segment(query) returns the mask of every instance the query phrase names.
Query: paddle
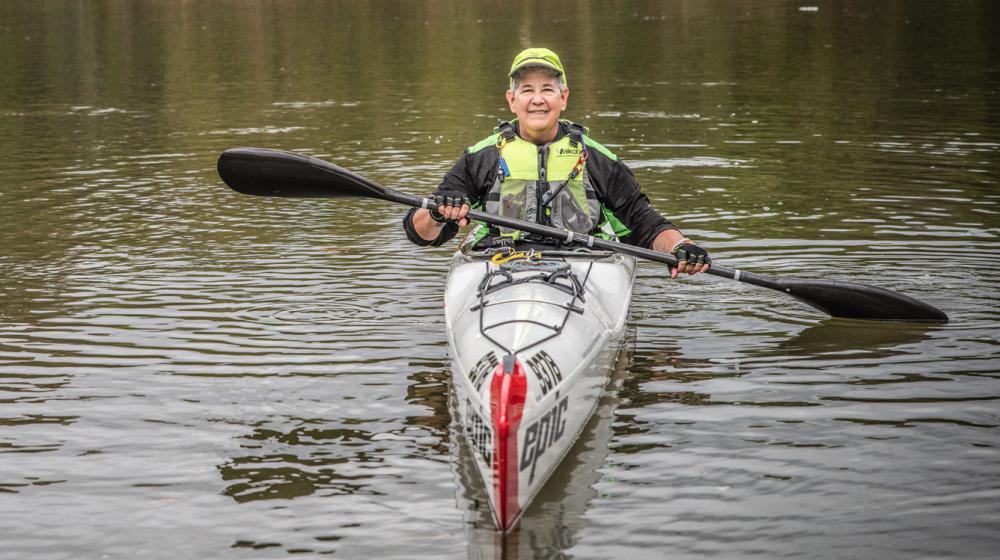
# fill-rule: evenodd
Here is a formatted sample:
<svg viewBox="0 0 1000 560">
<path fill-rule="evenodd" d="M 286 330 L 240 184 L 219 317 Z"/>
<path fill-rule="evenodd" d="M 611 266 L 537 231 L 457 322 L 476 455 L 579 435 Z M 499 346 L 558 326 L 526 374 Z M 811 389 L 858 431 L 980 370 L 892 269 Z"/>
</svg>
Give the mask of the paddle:
<svg viewBox="0 0 1000 560">
<path fill-rule="evenodd" d="M 432 200 L 400 192 L 380 185 L 329 162 L 295 153 L 259 148 L 233 148 L 225 151 L 219 158 L 218 171 L 224 182 L 238 192 L 259 196 L 327 198 L 356 197 L 379 199 L 419 208 L 434 207 Z M 947 315 L 935 307 L 909 296 L 887 289 L 848 282 L 778 278 L 727 268 L 714 264 L 706 273 L 717 276 L 780 291 L 834 317 L 896 321 L 947 323 Z M 634 256 L 674 266 L 678 263 L 672 255 L 537 224 L 472 210 L 468 214 L 469 219 L 541 235 L 566 242 Z"/>
</svg>

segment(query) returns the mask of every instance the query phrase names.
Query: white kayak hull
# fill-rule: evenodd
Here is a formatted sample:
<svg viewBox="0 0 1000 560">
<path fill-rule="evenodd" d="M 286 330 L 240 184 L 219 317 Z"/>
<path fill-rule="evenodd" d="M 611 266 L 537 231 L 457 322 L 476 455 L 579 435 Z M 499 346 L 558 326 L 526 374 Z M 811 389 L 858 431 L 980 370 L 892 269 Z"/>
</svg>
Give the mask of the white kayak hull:
<svg viewBox="0 0 1000 560">
<path fill-rule="evenodd" d="M 517 261 L 501 266 L 460 253 L 453 259 L 445 296 L 446 313 L 458 422 L 473 454 L 498 528 L 506 532 L 515 527 L 522 513 L 559 464 L 591 416 L 607 384 L 626 332 L 635 270 L 635 258 L 617 254 L 545 253 L 542 261 Z"/>
</svg>

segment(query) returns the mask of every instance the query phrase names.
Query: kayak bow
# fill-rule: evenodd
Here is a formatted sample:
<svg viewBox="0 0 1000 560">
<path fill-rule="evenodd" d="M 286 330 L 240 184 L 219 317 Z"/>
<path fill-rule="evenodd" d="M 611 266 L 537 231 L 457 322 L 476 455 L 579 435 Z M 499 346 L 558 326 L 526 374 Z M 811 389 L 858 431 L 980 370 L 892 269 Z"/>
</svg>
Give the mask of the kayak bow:
<svg viewBox="0 0 1000 560">
<path fill-rule="evenodd" d="M 513 530 L 523 512 L 560 463 L 591 416 L 611 374 L 625 334 L 634 278 L 635 258 L 606 252 L 559 251 L 546 253 L 540 258 L 523 258 L 499 264 L 486 259 L 487 255 L 458 253 L 452 260 L 445 296 L 446 318 L 459 423 L 475 458 L 475 464 L 486 489 L 496 526 L 502 531 Z"/>
</svg>

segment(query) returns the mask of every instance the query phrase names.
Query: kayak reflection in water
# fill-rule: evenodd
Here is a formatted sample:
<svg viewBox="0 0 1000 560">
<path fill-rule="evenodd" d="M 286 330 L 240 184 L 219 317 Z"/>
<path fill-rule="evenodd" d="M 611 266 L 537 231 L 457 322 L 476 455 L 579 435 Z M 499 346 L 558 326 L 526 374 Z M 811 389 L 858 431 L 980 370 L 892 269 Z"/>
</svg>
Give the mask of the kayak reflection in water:
<svg viewBox="0 0 1000 560">
<path fill-rule="evenodd" d="M 500 124 L 489 137 L 466 149 L 432 196 L 439 205 L 436 210 L 412 209 L 403 220 L 407 237 L 418 246 L 439 246 L 454 237 L 469 221 L 465 216 L 472 207 L 497 215 L 542 224 L 673 254 L 678 260 L 678 266 L 671 269 L 671 278 L 680 273 L 696 274 L 708 270 L 711 260 L 707 252 L 690 240 L 652 207 L 632 172 L 615 154 L 589 137 L 587 128 L 559 118 L 567 107 L 569 94 L 566 73 L 558 56 L 547 48 L 529 48 L 516 55 L 509 72 L 510 88 L 505 95 L 515 119 Z M 472 230 L 463 244 L 476 250 L 504 246 L 558 243 L 525 233 L 480 223 Z"/>
</svg>

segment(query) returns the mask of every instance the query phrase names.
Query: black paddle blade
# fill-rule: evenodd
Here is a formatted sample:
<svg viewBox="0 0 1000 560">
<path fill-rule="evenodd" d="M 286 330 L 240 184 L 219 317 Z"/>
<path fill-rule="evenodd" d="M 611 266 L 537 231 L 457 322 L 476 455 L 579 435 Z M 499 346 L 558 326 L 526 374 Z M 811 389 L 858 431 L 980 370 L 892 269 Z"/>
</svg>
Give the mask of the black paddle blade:
<svg viewBox="0 0 1000 560">
<path fill-rule="evenodd" d="M 946 323 L 950 319 L 944 312 L 926 303 L 901 293 L 878 287 L 838 281 L 789 280 L 777 280 L 781 290 L 801 301 L 834 317 L 854 319 L 865 319 L 889 321 Z"/>
<path fill-rule="evenodd" d="M 362 177 L 329 162 L 299 154 L 263 148 L 233 148 L 222 153 L 218 161 L 218 174 L 230 188 L 241 193 L 259 196 L 314 198 L 365 197 L 391 200 L 384 188 Z"/>
</svg>

